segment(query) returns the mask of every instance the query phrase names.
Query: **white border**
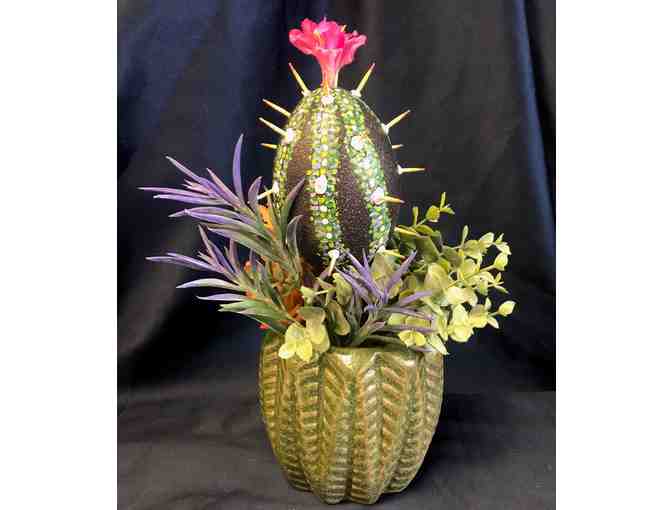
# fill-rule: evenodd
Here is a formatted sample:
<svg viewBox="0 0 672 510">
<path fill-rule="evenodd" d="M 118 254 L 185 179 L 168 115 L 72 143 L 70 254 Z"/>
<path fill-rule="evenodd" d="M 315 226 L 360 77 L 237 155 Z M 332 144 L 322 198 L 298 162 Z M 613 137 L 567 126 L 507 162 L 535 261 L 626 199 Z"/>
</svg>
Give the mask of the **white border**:
<svg viewBox="0 0 672 510">
<path fill-rule="evenodd" d="M 16 2 L 3 7 L 3 28 L 0 32 L 3 74 L 0 83 L 2 137 L 2 206 L 2 334 L 0 338 L 0 410 L 0 459 L 3 508 L 116 509 L 116 31 L 116 4 L 109 2 Z"/>
<path fill-rule="evenodd" d="M 670 418 L 672 353 L 669 315 L 671 234 L 671 108 L 670 23 L 672 8 L 661 2 L 558 2 L 558 237 L 558 431 L 557 454 L 558 508 L 571 510 L 585 508 L 663 508 L 669 499 L 667 492 L 672 424 Z"/>
</svg>

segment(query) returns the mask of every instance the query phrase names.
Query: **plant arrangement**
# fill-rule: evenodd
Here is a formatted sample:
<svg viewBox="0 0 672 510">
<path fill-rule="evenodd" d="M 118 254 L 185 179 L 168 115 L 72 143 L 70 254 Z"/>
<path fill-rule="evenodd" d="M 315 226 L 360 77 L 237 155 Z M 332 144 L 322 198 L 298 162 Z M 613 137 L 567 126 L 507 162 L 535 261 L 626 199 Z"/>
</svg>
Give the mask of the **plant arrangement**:
<svg viewBox="0 0 672 510">
<path fill-rule="evenodd" d="M 265 99 L 267 105 L 288 119 L 283 129 L 264 119 L 259 120 L 281 136 L 279 142 L 261 145 L 276 152 L 272 186 L 263 188 L 259 177 L 244 191 L 241 173 L 242 134 L 235 146 L 231 188 L 211 170 L 201 177 L 173 159 L 168 158 L 186 177 L 183 189 L 147 187 L 156 197 L 189 205 L 170 216 L 196 220 L 204 246 L 195 258 L 171 252 L 148 260 L 175 264 L 211 274 L 183 284 L 177 288 L 210 288 L 215 292 L 198 298 L 219 303 L 219 310 L 252 317 L 267 331 L 260 367 L 260 400 L 271 444 L 293 486 L 312 490 L 328 503 L 347 499 L 367 503 L 374 502 L 383 491 L 401 491 L 417 472 L 433 434 L 441 403 L 443 367 L 439 356 L 448 354 L 450 342 L 467 342 L 480 327 L 499 327 L 498 319 L 512 314 L 516 303 L 507 299 L 495 306 L 491 300 L 492 293 L 508 294 L 502 278 L 512 251 L 502 237 L 491 232 L 472 239 L 465 225 L 458 245 L 445 244 L 437 224 L 454 213 L 444 194 L 424 211 L 412 206 L 412 224 L 398 226 L 400 180 L 425 168 L 399 166 L 389 131 L 410 113 L 406 111 L 384 124 L 360 98 L 373 69 L 373 64 L 356 87 L 349 91 L 338 87 L 339 69 L 353 61 L 356 50 L 366 42 L 366 37 L 326 19 L 318 23 L 307 20 L 289 34 L 290 42 L 304 53 L 315 56 L 322 67 L 322 85 L 311 92 L 290 63 L 303 96 L 293 113 Z M 368 436 L 357 433 L 363 423 L 378 433 Z M 358 459 L 348 449 L 369 452 L 371 458 Z M 337 434 L 342 418 L 353 425 Z M 349 482 L 339 475 L 339 469 L 349 470 Z M 239 255 L 239 246 L 247 250 L 243 261 Z M 337 441 L 351 435 L 341 446 Z"/>
<path fill-rule="evenodd" d="M 254 180 L 247 193 L 243 193 L 240 163 L 242 135 L 236 146 L 233 164 L 233 191 L 209 169 L 210 178 L 200 177 L 175 160 L 169 160 L 188 177 L 184 190 L 164 188 L 141 188 L 156 193 L 155 197 L 196 205 L 174 213 L 171 217 L 188 217 L 197 220 L 204 246 L 197 259 L 171 252 L 165 256 L 149 257 L 151 261 L 170 263 L 212 273 L 214 277 L 199 279 L 182 284 L 178 288 L 205 287 L 225 291 L 198 298 L 221 303 L 218 310 L 235 312 L 257 320 L 263 329 L 270 329 L 286 338 L 279 355 L 284 358 L 295 356 L 306 362 L 329 350 L 330 346 L 365 346 L 393 343 L 420 350 L 433 349 L 447 355 L 446 341 L 467 342 L 477 328 L 499 327 L 497 317 L 510 315 L 516 303 L 506 300 L 494 309 L 489 295 L 492 290 L 507 294 L 502 275 L 512 251 L 502 237 L 489 232 L 477 239 L 468 239 L 469 227 L 463 227 L 461 242 L 453 247 L 443 243 L 440 231 L 430 226 L 438 224 L 442 217 L 455 214 L 442 193 L 439 204 L 429 206 L 421 218 L 419 207 L 413 207 L 413 224 L 406 226 L 396 225 L 385 248 L 372 255 L 364 253 L 358 257 L 348 251 L 342 264 L 331 263 L 317 275 L 301 254 L 297 241 L 297 230 L 302 216 L 291 217 L 292 206 L 304 183 L 300 182 L 279 202 L 271 189 L 260 194 L 261 178 Z M 238 255 L 238 244 L 247 247 L 249 255 L 243 264 Z M 228 246 L 219 247 L 207 233 L 228 239 Z"/>
</svg>

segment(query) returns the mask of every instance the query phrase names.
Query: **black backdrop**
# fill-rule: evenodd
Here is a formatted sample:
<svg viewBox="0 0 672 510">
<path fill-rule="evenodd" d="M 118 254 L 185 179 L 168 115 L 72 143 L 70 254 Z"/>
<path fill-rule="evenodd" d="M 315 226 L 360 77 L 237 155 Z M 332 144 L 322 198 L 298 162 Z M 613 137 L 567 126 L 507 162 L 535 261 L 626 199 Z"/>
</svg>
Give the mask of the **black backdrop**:
<svg viewBox="0 0 672 510">
<path fill-rule="evenodd" d="M 166 218 L 180 205 L 157 201 L 135 188 L 142 185 L 175 186 L 181 181 L 177 171 L 162 157 L 168 153 L 198 172 L 209 166 L 229 182 L 233 146 L 238 135 L 244 132 L 243 177 L 246 184 L 259 174 L 270 184 L 272 152 L 258 147 L 261 141 L 274 141 L 275 135 L 257 122 L 257 116 L 276 117 L 260 103 L 263 96 L 291 109 L 299 99 L 298 87 L 288 72 L 287 61 L 293 61 L 309 86 L 319 84 L 319 66 L 288 43 L 287 33 L 305 17 L 321 19 L 324 14 L 369 36 L 355 63 L 341 71 L 341 87 L 354 86 L 372 61 L 378 63 L 363 97 L 384 121 L 409 107 L 414 113 L 392 131 L 393 142 L 406 145 L 398 152 L 401 164 L 428 167 L 428 172 L 404 178 L 404 199 L 415 204 L 431 204 L 444 189 L 457 214 L 443 228 L 445 236 L 454 240 L 465 223 L 473 233 L 504 232 L 513 252 L 505 282 L 518 304 L 515 315 L 501 321 L 501 331 L 483 330 L 467 344 L 450 343 L 446 364 L 445 400 L 437 435 L 419 476 L 404 494 L 383 497 L 382 508 L 405 508 L 417 503 L 433 509 L 456 503 L 468 508 L 549 508 L 554 506 L 555 272 L 555 2 L 549 1 L 480 0 L 356 1 L 246 0 L 236 1 L 119 1 L 118 82 L 118 254 L 119 508 L 310 508 L 320 506 L 313 496 L 288 489 L 266 443 L 256 403 L 256 361 L 261 335 L 252 321 L 215 312 L 216 306 L 196 301 L 191 290 L 175 290 L 176 285 L 196 276 L 187 269 L 148 263 L 143 257 L 171 251 L 190 254 L 199 246 L 197 234 L 191 222 Z"/>
</svg>

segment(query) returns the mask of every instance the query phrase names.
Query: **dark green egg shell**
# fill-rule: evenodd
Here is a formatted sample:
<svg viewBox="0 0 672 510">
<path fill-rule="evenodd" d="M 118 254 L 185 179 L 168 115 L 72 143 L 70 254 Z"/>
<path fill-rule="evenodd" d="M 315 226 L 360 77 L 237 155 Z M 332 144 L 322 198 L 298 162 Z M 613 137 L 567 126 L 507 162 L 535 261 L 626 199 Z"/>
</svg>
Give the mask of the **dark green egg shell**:
<svg viewBox="0 0 672 510">
<path fill-rule="evenodd" d="M 341 261 L 347 250 L 360 259 L 363 250 L 372 253 L 385 246 L 398 215 L 399 207 L 385 202 L 377 203 L 371 197 L 382 194 L 396 197 L 400 196 L 398 168 L 390 140 L 378 118 L 364 102 L 349 91 L 337 88 L 327 92 L 318 89 L 306 95 L 295 108 L 284 129 L 290 134 L 280 139 L 274 164 L 274 182 L 278 187 L 278 196 L 281 203 L 292 188 L 305 176 L 306 181 L 294 204 L 292 216 L 302 215 L 298 234 L 299 248 L 303 256 L 318 269 L 329 261 L 330 250 L 338 250 Z"/>
</svg>

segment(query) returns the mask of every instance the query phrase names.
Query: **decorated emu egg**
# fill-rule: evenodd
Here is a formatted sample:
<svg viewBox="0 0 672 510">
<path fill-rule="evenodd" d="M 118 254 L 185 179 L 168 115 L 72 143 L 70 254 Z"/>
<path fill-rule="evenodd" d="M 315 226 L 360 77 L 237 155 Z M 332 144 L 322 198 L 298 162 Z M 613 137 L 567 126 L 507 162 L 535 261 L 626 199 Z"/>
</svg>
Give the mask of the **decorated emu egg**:
<svg viewBox="0 0 672 510">
<path fill-rule="evenodd" d="M 398 169 L 386 127 L 366 104 L 358 96 L 357 91 L 323 87 L 306 93 L 289 118 L 278 146 L 274 166 L 274 183 L 281 203 L 292 188 L 304 177 L 306 181 L 295 202 L 292 214 L 302 216 L 298 234 L 300 252 L 312 264 L 321 268 L 334 257 L 342 258 L 347 250 L 359 257 L 363 250 L 372 253 L 385 246 L 398 214 L 398 205 L 390 200 L 400 195 Z"/>
</svg>

